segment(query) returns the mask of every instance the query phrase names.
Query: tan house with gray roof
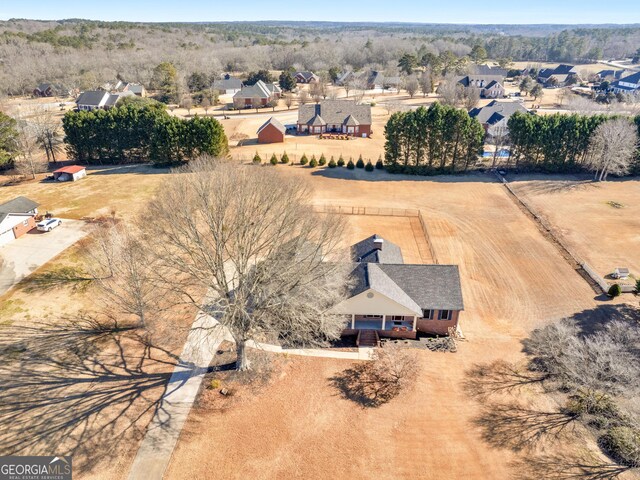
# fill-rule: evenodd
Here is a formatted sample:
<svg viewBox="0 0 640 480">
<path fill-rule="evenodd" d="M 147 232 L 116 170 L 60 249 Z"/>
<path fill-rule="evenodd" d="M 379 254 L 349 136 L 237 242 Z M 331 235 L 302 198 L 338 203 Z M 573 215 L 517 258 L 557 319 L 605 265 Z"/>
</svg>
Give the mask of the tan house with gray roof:
<svg viewBox="0 0 640 480">
<path fill-rule="evenodd" d="M 416 338 L 419 333 L 445 335 L 457 330 L 460 313 L 464 308 L 459 272 L 457 265 L 404 264 L 400 247 L 374 234 L 352 246 L 350 251 L 352 260 L 351 283 L 348 297 L 334 308 L 334 313 L 347 315 L 347 325 L 342 335 L 357 335 L 359 345 L 364 346 L 365 342 L 377 344 L 380 337 L 399 338 Z"/>
<path fill-rule="evenodd" d="M 358 104 L 354 101 L 348 100 L 326 100 L 316 104 L 308 104 L 300 106 L 298 113 L 297 129 L 298 133 L 322 134 L 327 133 L 339 133 L 368 138 L 371 134 L 371 106 Z"/>
</svg>

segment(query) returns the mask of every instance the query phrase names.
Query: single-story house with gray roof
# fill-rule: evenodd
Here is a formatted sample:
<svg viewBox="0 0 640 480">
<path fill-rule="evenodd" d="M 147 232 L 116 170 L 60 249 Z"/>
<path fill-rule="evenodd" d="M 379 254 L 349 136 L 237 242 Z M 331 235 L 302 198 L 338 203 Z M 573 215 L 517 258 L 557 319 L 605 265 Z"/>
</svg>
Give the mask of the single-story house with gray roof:
<svg viewBox="0 0 640 480">
<path fill-rule="evenodd" d="M 347 315 L 347 324 L 343 334 L 360 336 L 363 331 L 374 331 L 376 337 L 405 338 L 416 338 L 419 332 L 438 335 L 447 335 L 452 331 L 457 330 L 460 313 L 464 308 L 458 265 L 404 264 L 400 247 L 374 234 L 352 246 L 350 250 L 352 265 L 350 290 L 347 298 L 334 308 L 334 313 Z"/>
<path fill-rule="evenodd" d="M 37 212 L 38 203 L 24 196 L 20 196 L 0 205 L 0 246 L 4 245 L 21 236 L 36 226 L 35 219 Z"/>
<path fill-rule="evenodd" d="M 324 100 L 317 104 L 306 104 L 300 106 L 298 111 L 297 132 L 302 133 L 320 134 L 335 132 L 361 137 L 369 137 L 371 133 L 371 106 L 360 104 L 350 100 Z"/>
</svg>

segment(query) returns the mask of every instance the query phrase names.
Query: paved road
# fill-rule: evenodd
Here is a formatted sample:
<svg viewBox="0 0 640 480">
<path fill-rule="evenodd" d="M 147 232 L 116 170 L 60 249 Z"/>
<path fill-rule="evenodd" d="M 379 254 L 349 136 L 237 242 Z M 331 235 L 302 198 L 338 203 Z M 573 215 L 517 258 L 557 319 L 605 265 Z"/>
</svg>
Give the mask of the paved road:
<svg viewBox="0 0 640 480">
<path fill-rule="evenodd" d="M 89 230 L 83 221 L 63 219 L 62 225 L 50 232 L 39 232 L 35 229 L 19 238 L 1 247 L 0 252 L 3 262 L 0 268 L 0 294 L 4 293 L 33 272 L 85 236 Z"/>
<path fill-rule="evenodd" d="M 178 363 L 168 383 L 160 405 L 149 426 L 137 453 L 128 476 L 128 480 L 161 480 L 168 465 L 182 429 L 197 395 L 207 369 L 221 342 L 225 339 L 233 340 L 227 330 L 222 328 L 213 317 L 199 313 L 192 326 Z"/>
</svg>

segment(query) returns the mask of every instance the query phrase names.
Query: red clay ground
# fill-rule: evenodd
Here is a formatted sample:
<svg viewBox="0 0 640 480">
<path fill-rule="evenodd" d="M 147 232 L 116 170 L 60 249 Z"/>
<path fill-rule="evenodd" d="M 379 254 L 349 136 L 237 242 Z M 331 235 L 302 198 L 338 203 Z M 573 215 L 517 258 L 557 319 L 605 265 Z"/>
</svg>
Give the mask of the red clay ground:
<svg viewBox="0 0 640 480">
<path fill-rule="evenodd" d="M 295 167 L 283 167 L 283 173 L 310 180 L 316 189 L 314 201 L 320 204 L 423 209 L 427 220 L 431 240 L 439 262 L 459 264 L 466 307 L 460 322 L 468 341 L 461 344 L 457 354 L 420 352 L 420 371 L 414 388 L 378 409 L 364 409 L 340 397 L 328 380 L 350 364 L 336 360 L 290 359 L 282 374 L 258 394 L 246 391 L 228 405 L 204 403 L 191 414 L 167 474 L 167 478 L 204 478 L 213 475 L 225 478 L 417 478 L 486 479 L 518 477 L 510 462 L 516 457 L 509 451 L 485 443 L 472 422 L 479 405 L 463 391 L 466 370 L 476 363 L 501 359 L 517 361 L 522 359 L 520 342 L 532 329 L 572 315 L 596 316 L 612 306 L 596 300 L 596 294 L 539 232 L 536 224 L 520 211 L 503 187 L 484 175 L 424 179 L 341 169 L 317 171 Z M 352 226 L 349 241 L 371 234 L 391 235 L 398 227 L 396 218 L 346 216 Z M 568 439 L 562 446 L 573 451 L 598 451 L 594 441 L 584 436 Z M 410 250 L 414 241 L 404 234 L 393 238 L 404 249 Z M 528 394 L 544 405 L 554 403 L 547 396 Z"/>
</svg>

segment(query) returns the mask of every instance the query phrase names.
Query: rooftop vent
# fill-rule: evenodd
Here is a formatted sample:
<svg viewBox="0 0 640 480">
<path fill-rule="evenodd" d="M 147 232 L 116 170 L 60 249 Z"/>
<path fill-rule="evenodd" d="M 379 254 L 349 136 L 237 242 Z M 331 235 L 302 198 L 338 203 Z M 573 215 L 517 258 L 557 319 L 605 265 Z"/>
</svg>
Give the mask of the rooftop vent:
<svg viewBox="0 0 640 480">
<path fill-rule="evenodd" d="M 379 238 L 375 238 L 373 244 L 374 242 L 374 248 L 377 250 L 382 250 L 383 246 L 384 240 Z"/>
</svg>

